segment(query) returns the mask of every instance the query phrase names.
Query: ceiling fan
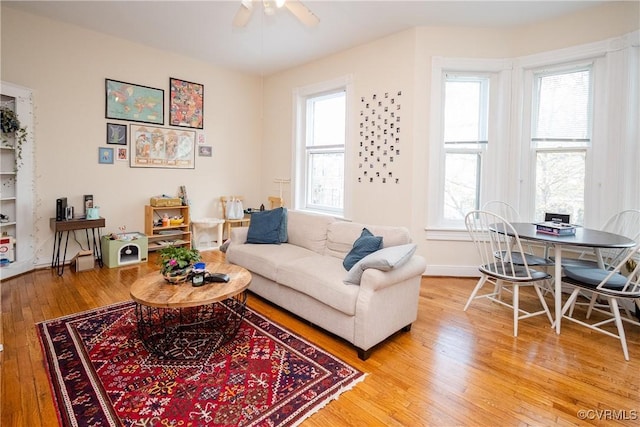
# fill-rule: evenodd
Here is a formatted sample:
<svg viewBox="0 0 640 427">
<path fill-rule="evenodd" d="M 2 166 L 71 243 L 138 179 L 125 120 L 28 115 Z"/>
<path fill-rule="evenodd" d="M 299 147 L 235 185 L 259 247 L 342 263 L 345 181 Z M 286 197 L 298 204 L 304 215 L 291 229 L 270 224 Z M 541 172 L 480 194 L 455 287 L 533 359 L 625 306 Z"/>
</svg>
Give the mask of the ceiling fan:
<svg viewBox="0 0 640 427">
<path fill-rule="evenodd" d="M 310 27 L 316 26 L 319 22 L 319 18 L 308 8 L 298 0 L 241 0 L 241 5 L 233 20 L 233 26 L 237 28 L 246 26 L 252 16 L 254 4 L 262 2 L 265 15 L 273 15 L 277 9 L 284 7 L 290 11 L 294 16 L 304 24 Z"/>
</svg>

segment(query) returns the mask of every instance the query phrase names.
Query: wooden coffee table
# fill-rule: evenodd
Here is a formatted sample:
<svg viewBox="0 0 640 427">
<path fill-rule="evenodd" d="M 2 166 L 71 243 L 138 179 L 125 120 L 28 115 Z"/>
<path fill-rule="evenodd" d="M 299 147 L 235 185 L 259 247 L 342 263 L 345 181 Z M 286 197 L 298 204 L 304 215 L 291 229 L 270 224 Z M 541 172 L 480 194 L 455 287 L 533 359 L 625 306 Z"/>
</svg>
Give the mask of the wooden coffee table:
<svg viewBox="0 0 640 427">
<path fill-rule="evenodd" d="M 246 306 L 246 291 L 251 281 L 251 273 L 240 266 L 221 263 L 206 263 L 206 270 L 212 273 L 224 273 L 230 275 L 230 281 L 226 283 L 208 283 L 199 287 L 193 287 L 190 281 L 178 284 L 169 284 L 159 272 L 150 273 L 135 281 L 131 286 L 130 295 L 136 303 L 137 326 L 140 338 L 149 351 L 166 358 L 179 359 L 195 359 L 206 353 L 214 352 L 218 347 L 234 337 L 243 319 Z"/>
</svg>

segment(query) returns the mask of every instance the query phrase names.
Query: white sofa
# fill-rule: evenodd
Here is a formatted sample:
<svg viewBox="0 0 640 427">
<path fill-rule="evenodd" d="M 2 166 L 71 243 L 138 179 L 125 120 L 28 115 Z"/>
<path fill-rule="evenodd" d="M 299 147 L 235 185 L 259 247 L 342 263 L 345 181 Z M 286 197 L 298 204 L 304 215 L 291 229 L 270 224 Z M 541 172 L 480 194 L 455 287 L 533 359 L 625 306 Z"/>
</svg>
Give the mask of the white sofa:
<svg viewBox="0 0 640 427">
<path fill-rule="evenodd" d="M 287 211 L 287 242 L 280 244 L 246 244 L 248 227 L 232 228 L 231 241 L 226 254 L 228 262 L 242 266 L 252 273 L 250 291 L 328 331 L 352 343 L 358 350 L 359 358 L 366 360 L 374 346 L 400 330 L 409 331 L 417 316 L 420 281 L 426 266 L 425 258 L 412 254 L 416 250 L 405 227 L 371 226 L 339 220 L 330 217 L 296 211 Z M 383 249 L 365 258 L 348 272 L 343 266 L 343 260 L 365 227 L 376 236 L 382 236 Z M 408 248 L 414 248 L 402 258 L 391 252 L 402 252 Z M 359 285 L 344 282 L 348 277 L 357 283 L 358 274 L 362 273 Z M 367 266 L 372 262 L 375 268 Z"/>
</svg>

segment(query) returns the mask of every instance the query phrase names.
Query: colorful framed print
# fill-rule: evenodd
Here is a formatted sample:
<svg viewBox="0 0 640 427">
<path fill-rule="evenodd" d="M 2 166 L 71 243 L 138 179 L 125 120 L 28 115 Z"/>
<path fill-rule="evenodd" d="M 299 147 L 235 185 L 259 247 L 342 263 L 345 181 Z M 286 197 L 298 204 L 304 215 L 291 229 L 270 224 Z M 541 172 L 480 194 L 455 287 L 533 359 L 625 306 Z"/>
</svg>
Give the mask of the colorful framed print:
<svg viewBox="0 0 640 427">
<path fill-rule="evenodd" d="M 102 164 L 113 164 L 114 162 L 114 152 L 113 148 L 103 147 L 99 147 L 99 163 Z"/>
<path fill-rule="evenodd" d="M 202 84 L 195 83 L 173 78 L 170 78 L 170 100 L 169 125 L 190 128 L 203 129 L 204 88 Z"/>
<path fill-rule="evenodd" d="M 195 165 L 196 130 L 174 129 L 142 125 L 130 125 L 130 166 L 144 168 L 161 168 L 194 169 Z"/>
<path fill-rule="evenodd" d="M 115 119 L 164 125 L 164 90 L 109 79 L 105 79 L 106 103 L 106 110 L 105 117 L 108 119 Z"/>
<path fill-rule="evenodd" d="M 128 151 L 127 147 L 116 147 L 116 159 L 119 161 L 128 161 Z"/>
<path fill-rule="evenodd" d="M 123 124 L 107 123 L 107 144 L 127 145 L 127 125 Z"/>
</svg>

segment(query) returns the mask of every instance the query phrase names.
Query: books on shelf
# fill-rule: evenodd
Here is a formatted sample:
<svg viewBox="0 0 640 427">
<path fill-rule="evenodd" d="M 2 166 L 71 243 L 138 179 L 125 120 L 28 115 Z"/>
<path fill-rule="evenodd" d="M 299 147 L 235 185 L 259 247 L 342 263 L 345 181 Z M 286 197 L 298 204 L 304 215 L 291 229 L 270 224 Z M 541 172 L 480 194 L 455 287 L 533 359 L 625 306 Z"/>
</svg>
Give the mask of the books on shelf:
<svg viewBox="0 0 640 427">
<path fill-rule="evenodd" d="M 542 233 L 547 234 L 558 236 L 566 236 L 575 235 L 576 231 L 576 226 L 571 224 L 549 221 L 540 223 L 536 223 L 536 229 L 538 233 Z"/>
</svg>

